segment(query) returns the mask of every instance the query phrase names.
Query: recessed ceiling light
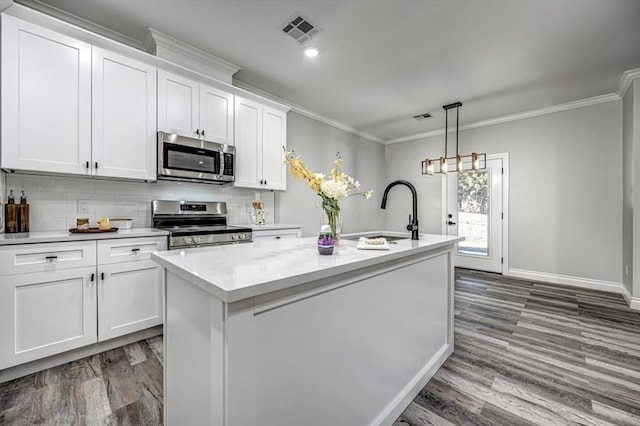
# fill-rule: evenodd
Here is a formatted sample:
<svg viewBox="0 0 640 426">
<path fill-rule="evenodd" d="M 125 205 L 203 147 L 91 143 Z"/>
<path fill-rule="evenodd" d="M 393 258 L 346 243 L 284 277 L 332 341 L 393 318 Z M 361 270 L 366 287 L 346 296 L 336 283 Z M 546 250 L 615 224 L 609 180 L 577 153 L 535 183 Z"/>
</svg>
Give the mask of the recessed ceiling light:
<svg viewBox="0 0 640 426">
<path fill-rule="evenodd" d="M 314 58 L 318 56 L 320 52 L 320 48 L 313 46 L 308 46 L 303 49 L 303 52 L 305 56 L 310 58 Z"/>
</svg>

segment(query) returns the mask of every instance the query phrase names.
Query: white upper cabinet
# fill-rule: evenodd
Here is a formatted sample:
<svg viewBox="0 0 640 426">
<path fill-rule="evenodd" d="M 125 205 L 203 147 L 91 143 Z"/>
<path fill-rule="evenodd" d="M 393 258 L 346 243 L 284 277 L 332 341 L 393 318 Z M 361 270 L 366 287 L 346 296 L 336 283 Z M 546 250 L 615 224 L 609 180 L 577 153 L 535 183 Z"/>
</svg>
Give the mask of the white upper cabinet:
<svg viewBox="0 0 640 426">
<path fill-rule="evenodd" d="M 193 81 L 177 75 L 171 74 L 162 70 L 158 70 L 158 130 L 170 133 L 174 133 L 190 137 L 199 137 L 199 131 L 198 127 L 199 119 L 199 84 Z"/>
<path fill-rule="evenodd" d="M 3 14 L 2 21 L 2 147 L 1 168 L 77 174 L 90 174 L 91 170 L 87 166 L 91 160 L 91 45 Z"/>
<path fill-rule="evenodd" d="M 232 145 L 234 144 L 234 97 L 233 95 L 206 85 L 200 85 L 200 131 L 203 138 L 209 141 Z"/>
<path fill-rule="evenodd" d="M 7 15 L 2 15 L 2 129 L 1 168 L 28 171 L 146 180 L 156 180 L 156 68 L 105 50 Z"/>
<path fill-rule="evenodd" d="M 248 99 L 241 98 L 236 96 L 235 101 L 236 178 L 234 186 L 241 187 L 280 190 L 286 190 L 286 169 L 283 163 L 286 144 L 286 113 Z"/>
<path fill-rule="evenodd" d="M 162 131 L 179 134 L 185 136 L 199 138 L 218 143 L 233 145 L 234 141 L 234 106 L 233 95 L 218 89 L 164 71 L 159 69 L 158 74 L 158 129 Z"/>
<path fill-rule="evenodd" d="M 156 68 L 152 66 L 94 47 L 93 52 L 93 84 L 92 115 L 93 119 L 92 140 L 92 166 L 95 176 L 156 180 Z"/>
<path fill-rule="evenodd" d="M 286 145 L 286 110 L 267 100 L 250 94 L 245 98 L 235 96 L 239 89 L 217 84 L 214 80 L 202 78 L 205 83 L 155 68 L 157 59 L 139 53 L 131 54 L 135 59 L 87 43 L 3 13 L 1 18 L 0 87 L 1 91 L 0 168 L 10 170 L 153 181 L 157 178 L 157 130 L 228 145 L 236 145 L 235 166 L 236 186 L 241 187 L 277 190 L 286 190 L 286 170 L 282 163 L 284 157 L 282 147 Z M 195 74 L 184 73 L 194 78 L 200 78 Z"/>
<path fill-rule="evenodd" d="M 262 105 L 247 99 L 236 97 L 235 102 L 235 145 L 236 149 L 235 180 L 235 186 L 241 187 L 258 188 L 262 188 L 262 167 L 261 163 L 262 137 Z"/>
<path fill-rule="evenodd" d="M 277 190 L 286 190 L 286 167 L 283 163 L 285 158 L 284 147 L 286 147 L 286 113 L 282 111 L 265 106 L 263 110 L 263 133 L 262 156 L 263 171 L 262 174 L 266 188 Z"/>
</svg>

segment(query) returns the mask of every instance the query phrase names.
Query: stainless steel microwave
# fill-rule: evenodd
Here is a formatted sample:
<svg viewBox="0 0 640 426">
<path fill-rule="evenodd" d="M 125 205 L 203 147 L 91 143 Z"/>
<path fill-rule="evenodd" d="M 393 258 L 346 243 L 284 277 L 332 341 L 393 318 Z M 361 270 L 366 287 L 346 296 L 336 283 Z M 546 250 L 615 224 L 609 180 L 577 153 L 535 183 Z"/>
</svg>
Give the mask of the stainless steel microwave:
<svg viewBox="0 0 640 426">
<path fill-rule="evenodd" d="M 235 146 L 223 144 L 182 136 L 175 134 L 158 131 L 158 179 L 185 180 L 217 184 L 234 182 Z"/>
</svg>

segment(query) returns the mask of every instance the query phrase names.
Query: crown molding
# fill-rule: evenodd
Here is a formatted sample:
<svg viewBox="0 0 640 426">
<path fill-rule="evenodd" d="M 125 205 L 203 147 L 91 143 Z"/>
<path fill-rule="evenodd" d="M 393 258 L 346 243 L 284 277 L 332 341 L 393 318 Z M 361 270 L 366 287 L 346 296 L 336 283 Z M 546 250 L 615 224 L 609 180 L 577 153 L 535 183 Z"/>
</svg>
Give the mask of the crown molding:
<svg viewBox="0 0 640 426">
<path fill-rule="evenodd" d="M 634 80 L 640 78 L 640 68 L 629 70 L 624 72 L 620 80 L 619 86 L 617 92 L 620 97 L 624 97 L 624 96 Z"/>
<path fill-rule="evenodd" d="M 13 0 L 0 0 L 0 12 L 1 12 L 13 5 Z"/>
<path fill-rule="evenodd" d="M 568 110 L 590 106 L 619 100 L 622 98 L 616 93 L 609 93 L 611 94 L 602 95 L 575 101 L 513 114 L 479 121 L 458 127 L 461 130 L 466 130 L 510 122 Z M 444 134 L 444 128 L 436 130 L 387 140 L 384 144 L 391 144 L 410 141 Z"/>
<path fill-rule="evenodd" d="M 16 0 L 15 3 L 29 8 L 53 17 L 73 25 L 107 38 L 129 46 L 139 50 L 145 51 L 145 45 L 140 41 L 100 25 L 62 10 L 38 0 Z"/>
<path fill-rule="evenodd" d="M 384 144 L 385 140 L 378 137 L 354 128 L 346 124 L 316 113 L 296 104 L 251 85 L 234 77 L 233 82 L 235 86 L 264 97 L 287 106 L 293 111 L 299 114 L 336 128 L 371 141 Z"/>
<path fill-rule="evenodd" d="M 228 74 L 232 75 L 238 72 L 242 68 L 238 66 L 222 59 L 205 51 L 192 46 L 152 28 L 148 28 L 149 36 L 145 39 L 144 46 L 145 50 L 150 53 L 155 54 L 158 46 L 165 48 L 180 55 L 204 64 L 209 67 L 216 69 Z"/>
</svg>

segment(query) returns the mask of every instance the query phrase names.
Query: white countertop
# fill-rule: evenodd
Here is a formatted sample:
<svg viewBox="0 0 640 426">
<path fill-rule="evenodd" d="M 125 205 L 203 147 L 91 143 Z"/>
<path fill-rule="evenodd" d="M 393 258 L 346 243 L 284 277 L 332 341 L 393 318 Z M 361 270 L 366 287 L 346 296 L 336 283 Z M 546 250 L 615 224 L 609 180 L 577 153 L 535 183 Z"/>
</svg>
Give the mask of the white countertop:
<svg viewBox="0 0 640 426">
<path fill-rule="evenodd" d="M 267 224 L 263 225 L 247 224 L 230 224 L 230 226 L 235 226 L 250 227 L 253 231 L 268 230 L 273 230 L 294 229 L 301 229 L 303 225 L 289 224 Z"/>
<path fill-rule="evenodd" d="M 0 246 L 5 245 L 27 244 L 55 242 L 78 241 L 110 239 L 125 238 L 148 237 L 167 236 L 169 232 L 153 228 L 133 228 L 126 230 L 119 230 L 115 232 L 91 233 L 77 233 L 73 234 L 67 231 L 48 231 L 8 234 L 0 234 Z"/>
<path fill-rule="evenodd" d="M 419 241 L 399 240 L 390 245 L 390 250 L 356 250 L 357 240 L 342 240 L 333 255 L 318 255 L 316 237 L 308 238 L 272 240 L 233 245 L 228 245 L 159 252 L 152 254 L 152 259 L 174 273 L 184 278 L 225 302 L 233 302 L 356 270 L 384 262 L 402 258 L 407 256 L 448 246 L 464 239 L 460 237 L 439 235 L 422 234 Z"/>
</svg>

